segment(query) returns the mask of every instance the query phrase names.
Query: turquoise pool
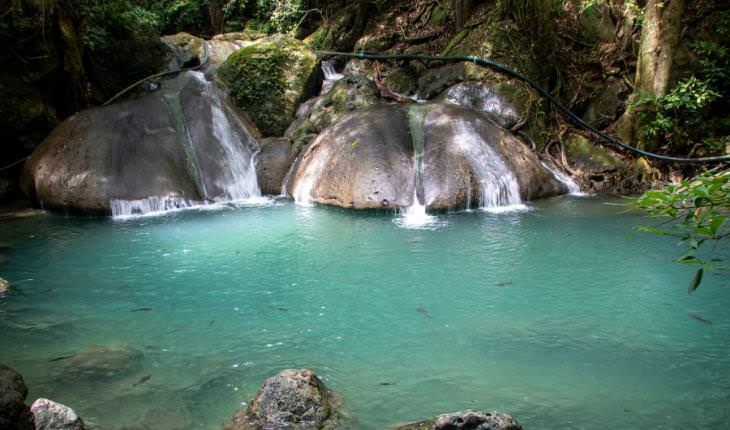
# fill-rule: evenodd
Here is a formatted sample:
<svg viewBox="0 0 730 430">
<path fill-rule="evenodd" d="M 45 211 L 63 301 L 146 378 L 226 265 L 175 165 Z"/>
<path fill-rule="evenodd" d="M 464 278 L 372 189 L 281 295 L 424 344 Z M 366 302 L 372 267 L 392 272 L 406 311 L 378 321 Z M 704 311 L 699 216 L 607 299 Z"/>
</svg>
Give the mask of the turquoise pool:
<svg viewBox="0 0 730 430">
<path fill-rule="evenodd" d="M 643 233 L 631 238 L 632 227 L 648 221 L 635 214 L 623 214 L 604 199 L 565 197 L 533 203 L 528 211 L 501 213 L 474 212 L 439 215 L 424 228 L 410 228 L 394 214 L 359 213 L 323 207 L 301 207 L 289 202 L 253 207 L 225 207 L 214 210 L 189 210 L 162 216 L 122 220 L 77 218 L 49 215 L 1 222 L 0 241 L 9 245 L 0 275 L 18 286 L 0 306 L 0 360 L 22 372 L 30 389 L 30 398 L 47 397 L 72 406 L 86 421 L 104 429 L 216 429 L 252 396 L 265 378 L 287 367 L 308 367 L 320 374 L 328 385 L 342 395 L 358 429 L 380 429 L 402 422 L 468 408 L 488 408 L 513 414 L 527 429 L 726 428 L 730 426 L 730 297 L 727 272 L 710 273 L 698 292 L 688 297 L 686 287 L 693 270 L 671 262 L 681 250 L 673 241 Z M 101 377 L 73 373 L 73 355 L 88 349 L 109 346 L 135 352 L 121 362 L 122 371 Z M 717 255 L 730 258 L 730 249 L 716 249 Z"/>
</svg>

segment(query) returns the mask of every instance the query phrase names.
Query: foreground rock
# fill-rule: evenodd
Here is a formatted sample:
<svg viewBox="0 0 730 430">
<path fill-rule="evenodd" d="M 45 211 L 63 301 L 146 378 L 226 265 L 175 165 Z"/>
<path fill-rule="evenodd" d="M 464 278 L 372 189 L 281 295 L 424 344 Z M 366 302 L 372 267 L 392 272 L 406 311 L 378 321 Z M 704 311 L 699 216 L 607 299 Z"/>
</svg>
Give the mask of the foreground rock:
<svg viewBox="0 0 730 430">
<path fill-rule="evenodd" d="M 33 415 L 36 430 L 85 430 L 84 423 L 72 409 L 62 404 L 43 398 L 38 398 L 31 406 L 30 410 Z"/>
<path fill-rule="evenodd" d="M 339 410 L 340 402 L 336 395 L 328 389 L 315 373 L 307 369 L 295 370 L 289 368 L 270 378 L 264 383 L 247 409 L 240 411 L 228 422 L 224 426 L 224 430 L 256 430 L 281 428 L 296 429 L 331 429 L 336 427 L 340 417 Z"/>
<path fill-rule="evenodd" d="M 24 403 L 27 393 L 27 389 L 21 375 L 11 368 L 0 363 L 0 429 L 7 430 L 33 430 L 32 416 L 28 408 Z"/>
<path fill-rule="evenodd" d="M 219 94 L 214 85 L 200 72 L 187 72 L 163 83 L 162 89 L 139 98 L 83 111 L 63 121 L 33 153 L 25 163 L 21 183 L 24 192 L 43 208 L 98 213 L 128 212 L 171 209 L 196 202 L 246 198 L 259 193 L 252 158 L 258 146 L 239 116 Z"/>
<path fill-rule="evenodd" d="M 321 78 L 321 73 L 318 67 L 319 61 L 315 53 L 304 43 L 291 37 L 280 35 L 276 35 L 255 41 L 232 54 L 221 67 L 219 77 L 229 86 L 232 98 L 239 107 L 246 111 L 264 136 L 281 136 L 294 118 L 298 106 L 317 92 Z"/>
<path fill-rule="evenodd" d="M 408 105 L 393 105 L 373 107 L 346 115 L 321 133 L 301 156 L 289 186 L 292 195 L 300 203 L 318 203 L 358 209 L 398 209 L 421 203 L 431 210 L 456 209 L 466 207 L 493 207 L 517 204 L 521 201 L 554 195 L 566 192 L 565 186 L 555 179 L 528 147 L 508 131 L 500 127 L 479 112 L 449 104 Z"/>
<path fill-rule="evenodd" d="M 471 410 L 440 415 L 430 420 L 421 421 L 397 426 L 394 430 L 455 430 L 459 429 L 470 430 L 522 430 L 522 426 L 510 415 L 499 412 L 491 412 Z"/>
</svg>

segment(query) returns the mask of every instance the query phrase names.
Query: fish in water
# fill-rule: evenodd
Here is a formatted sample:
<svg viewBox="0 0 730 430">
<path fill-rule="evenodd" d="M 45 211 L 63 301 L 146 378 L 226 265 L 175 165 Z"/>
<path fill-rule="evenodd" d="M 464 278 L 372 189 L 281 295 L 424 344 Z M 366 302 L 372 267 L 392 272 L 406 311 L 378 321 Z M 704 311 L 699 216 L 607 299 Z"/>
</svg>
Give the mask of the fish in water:
<svg viewBox="0 0 730 430">
<path fill-rule="evenodd" d="M 416 310 L 419 313 L 427 317 L 427 318 L 431 318 L 432 317 L 428 314 L 428 310 L 426 308 L 422 307 L 417 307 Z"/>
<path fill-rule="evenodd" d="M 130 311 L 133 312 L 145 312 L 150 311 L 153 309 L 149 307 L 140 307 L 142 308 L 137 308 Z"/>
<path fill-rule="evenodd" d="M 511 285 L 514 283 L 511 281 L 502 281 L 495 284 L 497 287 L 501 287 L 509 285 Z"/>
<path fill-rule="evenodd" d="M 150 379 L 152 375 L 146 375 L 144 376 L 134 384 L 133 383 L 133 387 L 140 385 L 144 383 Z"/>
<path fill-rule="evenodd" d="M 276 310 L 283 312 L 288 312 L 288 308 L 282 307 L 277 307 Z"/>
<path fill-rule="evenodd" d="M 208 327 L 211 327 L 215 322 L 215 320 L 211 320 L 208 325 Z"/>
<path fill-rule="evenodd" d="M 690 314 L 690 317 L 698 321 L 708 325 L 713 324 L 712 321 L 706 319 L 696 314 Z"/>
<path fill-rule="evenodd" d="M 236 249 L 235 251 L 235 255 L 237 256 L 240 255 L 240 250 Z"/>
<path fill-rule="evenodd" d="M 71 358 L 73 357 L 73 353 L 72 355 L 61 356 L 50 359 L 49 362 L 55 362 Z"/>
<path fill-rule="evenodd" d="M 397 384 L 393 382 L 392 382 L 382 382 L 378 385 L 385 386 L 392 386 Z"/>
</svg>

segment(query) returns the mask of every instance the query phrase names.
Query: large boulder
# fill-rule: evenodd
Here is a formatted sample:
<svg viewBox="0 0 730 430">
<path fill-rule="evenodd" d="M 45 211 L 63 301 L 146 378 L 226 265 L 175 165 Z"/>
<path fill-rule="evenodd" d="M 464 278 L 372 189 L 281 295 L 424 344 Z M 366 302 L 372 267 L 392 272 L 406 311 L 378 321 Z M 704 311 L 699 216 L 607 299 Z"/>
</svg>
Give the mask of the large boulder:
<svg viewBox="0 0 730 430">
<path fill-rule="evenodd" d="M 474 206 L 489 207 L 517 204 L 521 201 L 564 193 L 565 189 L 519 139 L 478 112 L 458 106 L 446 104 L 378 106 L 349 114 L 322 132 L 301 156 L 289 186 L 292 195 L 301 203 L 318 203 L 358 209 L 399 209 L 419 203 L 433 210 L 451 209 Z"/>
<path fill-rule="evenodd" d="M 11 368 L 0 363 L 0 429 L 7 430 L 33 430 L 34 428 L 31 414 L 28 408 L 24 403 L 27 393 L 27 389 L 21 375 Z"/>
<path fill-rule="evenodd" d="M 139 210 L 148 205 L 154 209 L 166 209 L 195 202 L 245 198 L 258 194 L 252 158 L 259 145 L 229 103 L 219 97 L 219 91 L 200 72 L 187 72 L 163 83 L 162 89 L 138 98 L 80 112 L 61 123 L 32 154 L 25 164 L 21 181 L 22 190 L 44 208 L 89 212 L 110 213 L 121 207 Z"/>
<path fill-rule="evenodd" d="M 33 415 L 36 430 L 85 430 L 84 423 L 74 410 L 62 404 L 43 398 L 38 398 L 31 406 L 30 410 Z"/>
<path fill-rule="evenodd" d="M 336 395 L 329 390 L 315 373 L 308 369 L 295 370 L 290 368 L 266 380 L 252 401 L 246 409 L 236 413 L 232 419 L 224 425 L 224 430 L 257 430 L 283 428 L 294 429 L 332 429 L 337 425 L 339 418 L 339 410 L 340 402 Z"/>
<path fill-rule="evenodd" d="M 461 429 L 466 430 L 522 430 L 522 426 L 510 415 L 499 412 L 494 412 L 470 410 L 460 412 L 443 414 L 431 419 L 397 426 L 394 430 L 457 430 Z"/>
<path fill-rule="evenodd" d="M 199 37 L 183 32 L 177 34 L 164 36 L 161 39 L 175 54 L 168 67 L 172 70 L 179 68 L 194 66 L 204 61 L 206 53 L 205 48 L 206 42 L 208 47 L 207 58 L 209 65 L 219 65 L 224 63 L 231 54 L 244 47 L 253 44 L 255 40 L 264 37 L 263 34 L 252 32 L 242 32 L 218 34 L 211 39 L 207 41 Z"/>
<path fill-rule="evenodd" d="M 317 92 L 322 77 L 318 67 L 319 61 L 314 51 L 301 41 L 284 35 L 275 35 L 257 41 L 240 49 L 230 56 L 220 68 L 219 77 L 229 86 L 231 95 L 236 104 L 250 115 L 252 120 L 265 136 L 281 136 L 293 119 L 299 105 Z"/>
</svg>

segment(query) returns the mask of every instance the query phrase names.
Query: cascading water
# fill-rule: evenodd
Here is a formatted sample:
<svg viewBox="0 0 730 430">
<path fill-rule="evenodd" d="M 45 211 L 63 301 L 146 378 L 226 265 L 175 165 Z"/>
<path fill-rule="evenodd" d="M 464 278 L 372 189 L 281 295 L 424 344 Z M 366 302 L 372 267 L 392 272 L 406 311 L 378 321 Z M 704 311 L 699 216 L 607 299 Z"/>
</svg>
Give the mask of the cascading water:
<svg viewBox="0 0 730 430">
<path fill-rule="evenodd" d="M 549 163 L 547 163 L 541 160 L 541 163 L 553 176 L 556 179 L 560 182 L 567 188 L 569 195 L 576 196 L 588 196 L 589 194 L 581 191 L 579 186 L 572 178 L 565 174 L 560 171 Z"/>
<path fill-rule="evenodd" d="M 424 148 L 425 138 L 423 129 L 425 117 L 428 111 L 424 106 L 413 105 L 408 112 L 408 117 L 409 127 L 413 149 L 413 159 L 414 187 L 411 205 L 406 207 L 401 208 L 402 218 L 398 220 L 399 224 L 404 227 L 423 227 L 432 224 L 436 217 L 427 215 L 423 181 L 424 169 Z"/>
<path fill-rule="evenodd" d="M 110 200 L 112 216 L 119 218 L 149 214 L 156 214 L 178 209 L 223 202 L 262 203 L 261 193 L 257 182 L 255 166 L 255 156 L 258 150 L 258 144 L 250 135 L 245 126 L 229 105 L 225 103 L 214 84 L 208 81 L 202 72 L 186 72 L 186 74 L 165 83 L 166 87 L 162 96 L 166 104 L 182 150 L 187 160 L 187 173 L 194 184 L 200 199 L 186 199 L 174 194 L 163 196 L 154 196 L 133 200 Z"/>
<path fill-rule="evenodd" d="M 312 192 L 320 176 L 322 170 L 326 168 L 327 163 L 330 157 L 328 146 L 320 144 L 314 143 L 312 147 L 309 149 L 308 154 L 313 161 L 307 164 L 304 170 L 298 174 L 300 178 L 291 192 L 297 204 L 305 206 L 313 206 Z"/>
<path fill-rule="evenodd" d="M 459 119 L 453 125 L 458 137 L 454 143 L 459 147 L 460 151 L 466 158 L 479 182 L 479 208 L 487 211 L 496 212 L 527 209 L 521 200 L 519 185 L 514 174 L 501 157 L 478 133 L 470 123 Z M 468 202 L 469 207 L 472 202 Z"/>
<path fill-rule="evenodd" d="M 328 60 L 324 60 L 321 64 L 321 68 L 324 76 L 324 79 L 321 90 L 320 95 L 325 94 L 331 90 L 335 82 L 336 82 L 344 77 L 344 75 L 337 73 L 332 62 Z"/>
</svg>

